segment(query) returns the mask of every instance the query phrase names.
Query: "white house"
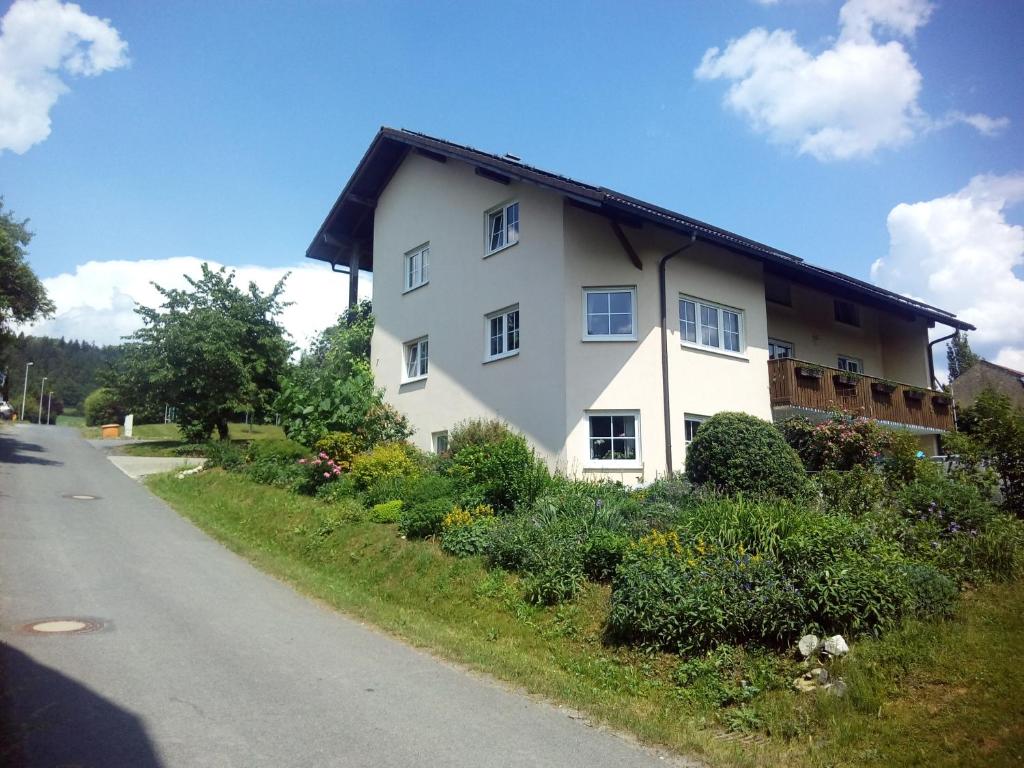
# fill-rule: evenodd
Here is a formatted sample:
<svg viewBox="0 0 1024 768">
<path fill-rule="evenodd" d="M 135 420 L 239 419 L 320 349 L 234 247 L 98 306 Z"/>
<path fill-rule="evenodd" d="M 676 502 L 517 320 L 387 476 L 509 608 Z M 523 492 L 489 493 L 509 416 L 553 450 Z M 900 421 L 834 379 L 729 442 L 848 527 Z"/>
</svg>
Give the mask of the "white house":
<svg viewBox="0 0 1024 768">
<path fill-rule="evenodd" d="M 569 473 L 641 482 L 683 467 L 687 446 L 701 420 L 722 410 L 744 411 L 769 420 L 800 412 L 816 418 L 836 407 L 871 416 L 921 435 L 926 449 L 934 450 L 935 436 L 952 427 L 951 404 L 934 389 L 927 329 L 938 323 L 954 329 L 972 329 L 952 314 L 806 262 L 771 247 L 619 193 L 527 166 L 516 157 L 494 155 L 408 131 L 381 128 L 314 238 L 306 256 L 329 262 L 335 271 L 372 270 L 375 329 L 370 363 L 388 402 L 407 415 L 416 430 L 414 441 L 423 449 L 443 450 L 451 425 L 469 417 L 496 417 L 524 433 L 551 465 Z"/>
</svg>

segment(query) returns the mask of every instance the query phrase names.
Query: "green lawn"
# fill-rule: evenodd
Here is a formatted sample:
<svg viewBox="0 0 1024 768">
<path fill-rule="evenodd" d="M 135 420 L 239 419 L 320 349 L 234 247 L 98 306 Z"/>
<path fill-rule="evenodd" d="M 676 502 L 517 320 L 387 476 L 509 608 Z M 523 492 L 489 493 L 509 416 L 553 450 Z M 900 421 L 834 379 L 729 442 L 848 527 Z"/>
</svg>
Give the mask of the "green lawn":
<svg viewBox="0 0 1024 768">
<path fill-rule="evenodd" d="M 184 444 L 178 426 L 174 424 L 138 424 L 133 428 L 133 437 L 143 440 L 162 441 L 163 454 L 156 447 L 136 446 L 127 446 L 120 452 L 138 455 L 169 455 L 174 448 Z M 247 425 L 243 423 L 229 423 L 229 438 L 233 440 L 248 440 L 274 438 L 283 438 L 284 434 L 281 428 L 275 425 Z M 85 438 L 100 438 L 100 427 L 89 427 L 81 426 L 81 433 Z M 75 423 L 67 426 L 80 426 Z"/>
<path fill-rule="evenodd" d="M 164 475 L 151 480 L 150 487 L 196 524 L 261 567 L 348 614 L 364 619 L 412 644 L 583 712 L 595 721 L 720 766 L 995 766 L 1019 764 L 1024 757 L 1024 673 L 1017 657 L 1017 644 L 1024 635 L 1024 584 L 988 587 L 965 597 L 959 617 L 943 625 L 911 624 L 879 641 L 858 640 L 838 671 L 849 682 L 849 695 L 841 699 L 776 690 L 722 719 L 685 699 L 671 679 L 675 657 L 607 647 L 601 639 L 609 595 L 607 587 L 589 585 L 575 602 L 550 609 L 524 604 L 515 576 L 486 570 L 480 560 L 450 558 L 431 542 L 401 540 L 394 526 L 338 520 L 337 508 L 217 470 L 182 480 Z M 742 730 L 731 734 L 723 722 Z"/>
</svg>

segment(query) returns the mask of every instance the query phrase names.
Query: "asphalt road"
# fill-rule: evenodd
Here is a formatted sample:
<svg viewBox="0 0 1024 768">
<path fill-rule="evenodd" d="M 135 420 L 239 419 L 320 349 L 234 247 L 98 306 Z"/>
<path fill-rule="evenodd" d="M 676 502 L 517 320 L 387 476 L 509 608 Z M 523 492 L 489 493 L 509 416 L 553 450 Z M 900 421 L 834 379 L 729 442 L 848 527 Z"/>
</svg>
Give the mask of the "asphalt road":
<svg viewBox="0 0 1024 768">
<path fill-rule="evenodd" d="M 554 768 L 663 765 L 675 763 L 571 717 L 567 713 L 440 662 L 303 597 L 217 544 L 116 468 L 72 429 L 22 425 L 0 427 L 0 655 L 7 692 L 0 700 L 10 727 L 1 748 L 15 765 L 149 768 L 153 766 L 374 766 L 550 766 Z M 21 628 L 30 621 L 77 616 L 102 622 L 102 630 L 77 634 L 28 634 Z M 74 500 L 70 495 L 96 495 L 97 500 Z"/>
</svg>

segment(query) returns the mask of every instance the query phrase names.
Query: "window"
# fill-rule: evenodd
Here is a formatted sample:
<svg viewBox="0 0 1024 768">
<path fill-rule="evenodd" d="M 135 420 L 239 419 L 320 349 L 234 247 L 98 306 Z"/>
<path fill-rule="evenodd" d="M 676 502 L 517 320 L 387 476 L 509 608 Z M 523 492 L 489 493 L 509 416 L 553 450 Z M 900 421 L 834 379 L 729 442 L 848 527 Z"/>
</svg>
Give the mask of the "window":
<svg viewBox="0 0 1024 768">
<path fill-rule="evenodd" d="M 639 415 L 635 412 L 623 412 L 617 413 L 604 412 L 588 414 L 588 437 L 590 462 L 598 466 L 622 466 L 626 464 L 636 465 L 639 461 Z"/>
<path fill-rule="evenodd" d="M 447 431 L 433 433 L 432 438 L 434 452 L 437 454 L 442 454 L 447 453 L 449 445 L 449 436 Z"/>
<path fill-rule="evenodd" d="M 429 243 L 406 253 L 404 257 L 405 267 L 405 292 L 426 284 L 429 280 L 429 255 L 430 251 Z"/>
<path fill-rule="evenodd" d="M 519 354 L 519 306 L 515 306 L 487 316 L 486 323 L 487 345 L 485 355 L 486 360 L 494 360 Z"/>
<path fill-rule="evenodd" d="M 835 321 L 856 327 L 860 327 L 860 318 L 858 306 L 848 301 L 835 299 L 834 304 Z"/>
<path fill-rule="evenodd" d="M 636 313 L 635 288 L 584 288 L 584 321 L 583 336 L 584 340 L 599 341 L 636 340 Z"/>
<path fill-rule="evenodd" d="M 405 344 L 405 354 L 404 381 L 415 381 L 426 377 L 428 370 L 428 341 L 425 337 Z"/>
<path fill-rule="evenodd" d="M 486 218 L 487 231 L 486 254 L 489 255 L 518 242 L 519 236 L 519 202 L 510 202 L 487 213 Z"/>
<path fill-rule="evenodd" d="M 771 302 L 785 306 L 792 306 L 792 296 L 791 283 L 774 275 L 765 273 L 765 290 L 766 300 Z"/>
<path fill-rule="evenodd" d="M 863 374 L 864 370 L 863 363 L 860 359 L 839 355 L 838 360 L 837 367 L 842 370 L 851 373 Z"/>
<path fill-rule="evenodd" d="M 744 350 L 743 333 L 743 312 L 689 297 L 680 297 L 679 304 L 680 333 L 683 344 L 735 353 L 740 353 Z"/>
<path fill-rule="evenodd" d="M 710 417 L 690 414 L 684 414 L 684 446 L 688 448 L 702 423 Z"/>
<path fill-rule="evenodd" d="M 769 338 L 768 345 L 769 359 L 773 359 L 790 358 L 794 357 L 794 348 L 792 343 L 775 339 Z"/>
</svg>

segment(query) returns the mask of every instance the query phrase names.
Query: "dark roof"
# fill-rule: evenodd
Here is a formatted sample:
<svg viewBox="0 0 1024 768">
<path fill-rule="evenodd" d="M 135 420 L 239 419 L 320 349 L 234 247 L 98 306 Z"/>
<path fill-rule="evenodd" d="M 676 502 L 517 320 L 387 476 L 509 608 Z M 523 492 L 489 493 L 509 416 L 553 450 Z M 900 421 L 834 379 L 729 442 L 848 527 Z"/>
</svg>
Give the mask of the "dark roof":
<svg viewBox="0 0 1024 768">
<path fill-rule="evenodd" d="M 411 131 L 383 127 L 379 131 L 317 232 L 306 253 L 307 257 L 333 263 L 347 263 L 347 257 L 339 257 L 340 250 L 355 243 L 364 245 L 360 260 L 360 269 L 372 270 L 373 212 L 377 199 L 409 152 L 414 152 L 443 161 L 449 158 L 465 162 L 475 167 L 478 174 L 498 180 L 532 183 L 559 193 L 577 205 L 613 219 L 637 223 L 648 222 L 664 227 L 757 259 L 765 263 L 768 270 L 797 281 L 809 283 L 856 301 L 916 315 L 959 329 L 972 330 L 974 326 L 959 320 L 951 313 L 843 274 L 809 264 L 799 257 L 687 216 L 637 199 L 610 189 L 589 184 L 527 165 L 512 157 L 497 155 Z"/>
</svg>

